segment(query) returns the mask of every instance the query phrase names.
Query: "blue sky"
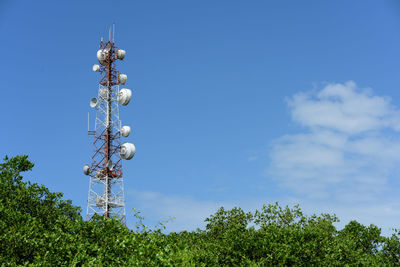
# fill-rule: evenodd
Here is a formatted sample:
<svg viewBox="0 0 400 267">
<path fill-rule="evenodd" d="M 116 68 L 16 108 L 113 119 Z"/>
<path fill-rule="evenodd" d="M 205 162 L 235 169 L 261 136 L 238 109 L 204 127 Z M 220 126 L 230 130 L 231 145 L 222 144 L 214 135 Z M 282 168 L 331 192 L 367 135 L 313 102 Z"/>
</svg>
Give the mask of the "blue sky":
<svg viewBox="0 0 400 267">
<path fill-rule="evenodd" d="M 387 232 L 390 227 L 400 227 L 399 167 L 400 159 L 400 5 L 392 1 L 113 1 L 111 6 L 108 1 L 1 1 L 0 6 L 0 20 L 2 60 L 0 155 L 28 154 L 35 165 L 34 171 L 26 176 L 29 180 L 48 186 L 51 190 L 63 192 L 65 197 L 86 210 L 89 177 L 82 175 L 82 166 L 90 160 L 92 139 L 87 134 L 87 116 L 89 99 L 97 94 L 98 75 L 91 70 L 101 35 L 106 37 L 110 23 L 116 22 L 116 44 L 127 51 L 126 59 L 118 66 L 120 71 L 128 75 L 127 87 L 133 89 L 133 99 L 129 105 L 120 109 L 122 123 L 133 128 L 128 140 L 136 145 L 137 153 L 134 159 L 124 163 L 126 200 L 128 225 L 133 227 L 132 207 L 140 210 L 150 225 L 173 216 L 177 218 L 167 226 L 171 231 L 204 227 L 203 220 L 221 206 L 229 207 L 238 206 L 251 211 L 265 203 L 300 204 L 307 213 L 334 212 L 346 223 L 353 218 L 365 224 L 375 223 Z"/>
</svg>

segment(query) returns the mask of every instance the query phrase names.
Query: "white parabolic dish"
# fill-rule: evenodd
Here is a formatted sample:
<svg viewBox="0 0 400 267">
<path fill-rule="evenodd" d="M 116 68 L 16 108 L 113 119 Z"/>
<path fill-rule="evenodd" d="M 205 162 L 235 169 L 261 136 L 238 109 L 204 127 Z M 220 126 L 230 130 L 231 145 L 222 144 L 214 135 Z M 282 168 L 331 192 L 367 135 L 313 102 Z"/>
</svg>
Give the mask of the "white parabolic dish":
<svg viewBox="0 0 400 267">
<path fill-rule="evenodd" d="M 119 74 L 118 76 L 118 80 L 120 84 L 125 84 L 127 80 L 127 75 L 125 74 Z"/>
<path fill-rule="evenodd" d="M 105 58 L 106 60 L 107 55 L 107 51 L 103 50 L 98 50 L 97 53 L 97 58 L 100 64 L 102 65 L 106 65 Z"/>
<path fill-rule="evenodd" d="M 120 154 L 122 158 L 128 160 L 132 159 L 135 154 L 136 150 L 134 144 L 130 143 L 125 143 L 121 145 Z"/>
<path fill-rule="evenodd" d="M 126 54 L 126 51 L 121 49 L 118 49 L 117 52 L 117 58 L 121 60 L 123 60 Z"/>
<path fill-rule="evenodd" d="M 124 137 L 128 137 L 131 131 L 131 130 L 130 126 L 123 126 L 120 131 L 121 135 Z"/>
<path fill-rule="evenodd" d="M 130 102 L 132 95 L 132 91 L 130 89 L 124 88 L 119 91 L 117 99 L 120 104 L 124 106 L 126 106 Z"/>
<path fill-rule="evenodd" d="M 88 165 L 86 163 L 83 167 L 83 173 L 86 175 L 88 175 L 90 171 L 90 169 Z"/>
<path fill-rule="evenodd" d="M 92 68 L 92 69 L 94 72 L 98 72 L 100 70 L 100 66 L 98 64 L 94 64 Z"/>
<path fill-rule="evenodd" d="M 104 88 L 100 88 L 99 91 L 99 96 L 104 99 L 107 99 L 108 93 L 108 89 Z"/>
<path fill-rule="evenodd" d="M 96 98 L 92 98 L 90 101 L 90 106 L 91 108 L 95 108 L 98 104 L 98 99 Z"/>
</svg>

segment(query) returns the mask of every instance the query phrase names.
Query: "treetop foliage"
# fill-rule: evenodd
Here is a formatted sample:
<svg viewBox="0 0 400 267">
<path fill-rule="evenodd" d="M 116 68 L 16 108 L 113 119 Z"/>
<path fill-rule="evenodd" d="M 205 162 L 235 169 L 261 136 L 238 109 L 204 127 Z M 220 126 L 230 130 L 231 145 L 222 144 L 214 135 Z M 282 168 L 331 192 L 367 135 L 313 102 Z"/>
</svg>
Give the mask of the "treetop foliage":
<svg viewBox="0 0 400 267">
<path fill-rule="evenodd" d="M 5 157 L 4 162 L 0 164 L 0 263 L 4 266 L 26 265 L 39 266 L 200 266 L 307 266 L 311 265 L 330 266 L 400 266 L 400 244 L 399 233 L 396 229 L 391 237 L 381 236 L 381 230 L 375 225 L 365 226 L 355 221 L 351 221 L 340 231 L 333 224 L 339 220 L 336 216 L 327 214 L 306 216 L 298 206 L 290 207 L 281 207 L 278 203 L 265 205 L 251 214 L 237 207 L 227 211 L 222 207 L 214 214 L 204 220 L 207 224 L 204 230 L 174 232 L 166 234 L 159 229 L 151 229 L 145 226 L 140 212 L 134 212 L 137 219 L 136 229 L 129 229 L 116 220 L 98 216 L 89 221 L 82 220 L 80 208 L 72 205 L 71 201 L 62 199 L 62 193 L 52 193 L 45 186 L 24 182 L 21 173 L 31 170 L 34 165 L 29 161 L 27 156 L 18 156 L 11 158 Z"/>
</svg>

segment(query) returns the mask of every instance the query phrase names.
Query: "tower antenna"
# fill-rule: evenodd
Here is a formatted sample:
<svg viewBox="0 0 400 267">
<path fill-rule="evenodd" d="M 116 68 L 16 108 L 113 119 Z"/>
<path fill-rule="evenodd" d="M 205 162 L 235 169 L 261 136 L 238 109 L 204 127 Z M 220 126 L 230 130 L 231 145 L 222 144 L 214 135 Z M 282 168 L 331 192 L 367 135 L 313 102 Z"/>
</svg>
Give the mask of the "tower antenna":
<svg viewBox="0 0 400 267">
<path fill-rule="evenodd" d="M 108 218 L 118 218 L 122 223 L 126 224 L 126 219 L 123 180 L 122 159 L 129 160 L 134 156 L 136 149 L 132 143 L 122 143 L 121 139 L 130 135 L 130 126 L 122 126 L 119 117 L 119 109 L 120 105 L 125 106 L 129 103 L 132 95 L 132 91 L 126 88 L 120 89 L 118 85 L 125 85 L 128 76 L 117 71 L 116 62 L 119 60 L 123 60 L 126 54 L 125 50 L 119 49 L 114 45 L 114 35 L 111 42 L 111 26 L 109 29 L 109 41 L 104 43 L 102 39 L 100 43 L 100 48 L 97 52 L 97 58 L 100 64 L 93 65 L 93 71 L 101 73 L 98 87 L 98 96 L 90 100 L 90 107 L 95 109 L 96 113 L 95 122 L 95 129 L 87 132 L 94 137 L 92 158 L 90 166 L 86 164 L 83 169 L 84 173 L 90 177 L 87 210 L 87 219 L 91 219 L 96 214 L 104 216 Z"/>
<path fill-rule="evenodd" d="M 113 22 L 113 37 L 112 41 L 114 42 L 115 28 L 115 22 Z"/>
</svg>

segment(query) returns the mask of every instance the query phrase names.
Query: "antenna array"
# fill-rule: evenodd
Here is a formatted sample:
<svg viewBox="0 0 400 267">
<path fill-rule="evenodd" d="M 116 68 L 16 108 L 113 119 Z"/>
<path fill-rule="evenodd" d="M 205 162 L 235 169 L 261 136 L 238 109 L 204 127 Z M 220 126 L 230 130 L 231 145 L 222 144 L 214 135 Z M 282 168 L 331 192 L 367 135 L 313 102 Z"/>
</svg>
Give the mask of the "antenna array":
<svg viewBox="0 0 400 267">
<path fill-rule="evenodd" d="M 98 91 L 98 96 L 90 100 L 90 107 L 96 110 L 95 127 L 94 131 L 87 132 L 94 137 L 91 165 L 85 165 L 83 169 L 84 174 L 90 176 L 87 211 L 87 219 L 91 219 L 96 214 L 111 218 L 116 217 L 126 225 L 126 219 L 123 180 L 122 159 L 130 160 L 134 155 L 136 150 L 134 145 L 130 143 L 122 143 L 120 138 L 129 136 L 130 132 L 130 126 L 122 126 L 119 116 L 119 105 L 125 106 L 131 101 L 132 91 L 126 88 L 119 89 L 119 86 L 125 84 L 127 80 L 127 75 L 119 73 L 116 67 L 117 60 L 123 60 L 126 54 L 125 50 L 119 49 L 114 44 L 114 32 L 111 40 L 111 26 L 109 34 L 110 38 L 108 42 L 104 42 L 102 37 L 97 54 L 97 58 L 100 64 L 93 65 L 93 71 L 100 73 L 100 77 Z"/>
</svg>

